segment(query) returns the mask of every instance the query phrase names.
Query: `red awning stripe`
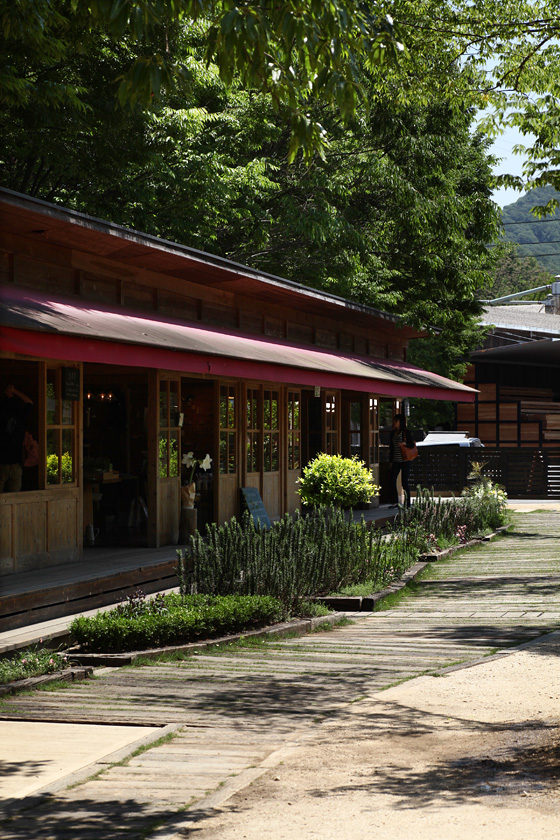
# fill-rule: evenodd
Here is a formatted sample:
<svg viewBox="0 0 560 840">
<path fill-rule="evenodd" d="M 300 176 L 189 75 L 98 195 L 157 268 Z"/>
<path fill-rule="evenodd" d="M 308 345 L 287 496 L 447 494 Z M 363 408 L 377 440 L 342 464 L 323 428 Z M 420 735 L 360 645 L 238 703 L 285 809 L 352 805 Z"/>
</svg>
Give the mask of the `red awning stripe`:
<svg viewBox="0 0 560 840">
<path fill-rule="evenodd" d="M 44 292 L 28 291 L 15 287 L 3 287 L 1 291 L 4 331 L 2 348 L 8 351 L 55 359 L 68 359 L 126 366 L 170 369 L 185 372 L 350 389 L 401 397 L 405 396 L 473 401 L 475 393 L 473 389 L 402 362 L 361 356 L 308 346 L 295 345 L 284 341 L 212 328 L 203 324 L 175 321 L 155 313 L 111 309 L 95 302 L 72 298 L 62 299 Z"/>
<path fill-rule="evenodd" d="M 262 362 L 254 362 L 240 359 L 174 351 L 151 346 L 135 345 L 65 335 L 4 328 L 0 337 L 0 351 L 56 360 L 69 360 L 101 364 L 170 370 L 179 372 L 284 383 L 296 385 L 353 390 L 401 398 L 410 397 L 444 400 L 474 401 L 475 391 L 452 392 L 449 388 L 403 382 L 386 381 L 369 377 L 358 377 L 316 370 L 309 370 Z"/>
</svg>

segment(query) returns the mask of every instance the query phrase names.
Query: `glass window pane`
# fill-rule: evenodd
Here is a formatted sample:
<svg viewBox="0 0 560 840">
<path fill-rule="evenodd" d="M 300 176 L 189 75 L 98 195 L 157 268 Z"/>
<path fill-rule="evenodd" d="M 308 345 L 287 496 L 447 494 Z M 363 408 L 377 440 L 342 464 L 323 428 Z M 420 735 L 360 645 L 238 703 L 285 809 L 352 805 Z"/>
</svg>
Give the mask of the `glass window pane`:
<svg viewBox="0 0 560 840">
<path fill-rule="evenodd" d="M 224 429 L 227 425 L 227 391 L 225 387 L 221 385 L 220 389 L 219 412 L 219 420 L 220 428 Z"/>
<path fill-rule="evenodd" d="M 169 437 L 169 477 L 177 477 L 179 474 L 179 434 L 175 431 L 171 431 Z"/>
<path fill-rule="evenodd" d="M 300 433 L 298 432 L 293 434 L 292 457 L 292 469 L 300 469 L 300 461 L 301 457 L 300 452 Z"/>
<path fill-rule="evenodd" d="M 62 483 L 71 483 L 75 480 L 74 475 L 74 431 L 67 429 L 62 431 L 62 444 L 61 467 L 61 479 Z"/>
<path fill-rule="evenodd" d="M 231 431 L 228 435 L 228 472 L 231 474 L 236 472 L 236 433 Z"/>
<path fill-rule="evenodd" d="M 167 433 L 165 432 L 159 434 L 159 478 L 165 478 L 168 476 L 168 440 Z"/>
<path fill-rule="evenodd" d="M 160 411 L 160 421 L 159 419 L 160 428 L 164 428 L 168 426 L 168 402 L 167 395 L 168 397 L 167 382 L 160 382 L 160 395 L 159 399 Z"/>
<path fill-rule="evenodd" d="M 230 393 L 228 400 L 228 420 L 227 424 L 228 428 L 235 428 L 235 397 Z"/>
<path fill-rule="evenodd" d="M 271 471 L 276 472 L 279 470 L 279 437 L 278 433 L 274 433 L 271 437 Z"/>
<path fill-rule="evenodd" d="M 57 375 L 55 370 L 47 370 L 47 425 L 54 425 L 58 424 L 58 412 L 57 385 Z"/>
<path fill-rule="evenodd" d="M 74 401 L 70 400 L 62 400 L 62 425 L 73 425 L 73 413 Z"/>
<path fill-rule="evenodd" d="M 46 442 L 47 446 L 46 461 L 47 484 L 51 485 L 59 483 L 59 461 L 58 430 L 48 430 Z"/>
<path fill-rule="evenodd" d="M 219 454 L 220 474 L 226 474 L 227 472 L 228 457 L 227 456 L 227 443 L 228 433 L 223 430 L 220 434 L 219 450 Z"/>
<path fill-rule="evenodd" d="M 179 405 L 178 384 L 175 380 L 169 383 L 169 396 L 170 418 L 169 425 L 174 426 L 178 425 L 177 419 L 179 411 Z"/>
</svg>

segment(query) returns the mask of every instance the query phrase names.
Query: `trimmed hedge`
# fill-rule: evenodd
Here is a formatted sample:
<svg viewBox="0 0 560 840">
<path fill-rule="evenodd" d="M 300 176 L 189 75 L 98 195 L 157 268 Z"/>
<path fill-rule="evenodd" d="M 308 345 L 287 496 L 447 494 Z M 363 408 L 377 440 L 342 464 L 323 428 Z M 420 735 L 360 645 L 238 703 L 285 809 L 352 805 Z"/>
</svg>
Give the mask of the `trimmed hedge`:
<svg viewBox="0 0 560 840">
<path fill-rule="evenodd" d="M 269 625 L 283 619 L 285 614 L 281 604 L 276 598 L 265 596 L 235 596 L 219 597 L 208 595 L 190 595 L 184 597 L 178 594 L 159 595 L 151 599 L 137 593 L 115 608 L 91 617 L 80 616 L 73 620 L 69 628 L 71 635 L 84 651 L 97 652 L 119 652 L 174 645 L 231 634 Z"/>
</svg>

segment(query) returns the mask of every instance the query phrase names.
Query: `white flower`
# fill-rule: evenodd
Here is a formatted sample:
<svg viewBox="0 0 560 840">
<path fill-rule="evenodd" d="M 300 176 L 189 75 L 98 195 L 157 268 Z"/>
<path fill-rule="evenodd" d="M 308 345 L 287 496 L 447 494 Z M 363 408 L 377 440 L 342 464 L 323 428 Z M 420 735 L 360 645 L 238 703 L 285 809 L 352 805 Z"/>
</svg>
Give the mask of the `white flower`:
<svg viewBox="0 0 560 840">
<path fill-rule="evenodd" d="M 207 453 L 204 459 L 200 462 L 200 467 L 204 470 L 206 471 L 211 468 L 212 460 L 210 456 L 209 453 Z"/>
<path fill-rule="evenodd" d="M 196 459 L 194 459 L 194 451 L 189 451 L 188 453 L 184 454 L 182 460 L 182 464 L 183 464 L 190 468 L 196 465 Z"/>
</svg>

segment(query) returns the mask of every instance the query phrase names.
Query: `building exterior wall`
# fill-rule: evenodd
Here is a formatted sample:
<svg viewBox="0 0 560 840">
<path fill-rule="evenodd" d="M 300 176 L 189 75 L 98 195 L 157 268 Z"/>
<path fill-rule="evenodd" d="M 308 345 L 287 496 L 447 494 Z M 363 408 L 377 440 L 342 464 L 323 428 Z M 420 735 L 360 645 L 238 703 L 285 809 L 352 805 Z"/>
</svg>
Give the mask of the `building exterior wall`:
<svg viewBox="0 0 560 840">
<path fill-rule="evenodd" d="M 240 487 L 257 487 L 272 518 L 299 508 L 296 482 L 304 462 L 320 450 L 360 455 L 379 476 L 379 455 L 376 395 L 302 387 L 295 376 L 293 384 L 181 373 L 154 368 L 143 370 L 2 352 L 5 379 L 25 380 L 33 393 L 34 410 L 31 429 L 42 454 L 39 467 L 26 474 L 27 487 L 21 492 L 0 494 L 0 573 L 5 574 L 73 562 L 82 556 L 91 525 L 95 535 L 121 528 L 140 528 L 145 545 L 176 544 L 179 536 L 183 453 L 193 447 L 197 456 L 212 455 L 212 476 L 198 474 L 201 519 L 223 522 L 240 512 Z M 331 315 L 318 303 L 314 317 L 294 307 L 227 290 L 227 285 L 207 286 L 203 272 L 179 278 L 73 248 L 53 245 L 36 231 L 27 235 L 2 232 L 0 240 L 0 283 L 125 309 L 324 348 L 402 361 L 406 358 L 406 338 L 391 320 L 369 318 L 370 327 L 353 321 L 351 312 Z M 88 452 L 95 442 L 94 430 L 124 441 L 118 452 L 98 465 Z M 129 506 L 100 518 L 99 507 L 112 493 L 118 501 L 128 487 Z M 63 389 L 68 370 L 78 375 L 79 392 L 70 399 Z M 116 420 L 90 419 L 108 407 L 114 406 Z M 146 450 L 145 470 L 139 467 L 138 447 Z M 224 416 L 224 403 L 234 403 L 231 417 Z M 254 419 L 247 419 L 250 399 L 255 403 Z M 121 404 L 109 388 L 116 381 Z M 118 413 L 119 406 L 126 408 L 126 422 Z M 167 394 L 166 415 L 162 407 L 162 393 Z M 193 399 L 200 414 L 191 416 Z"/>
</svg>

